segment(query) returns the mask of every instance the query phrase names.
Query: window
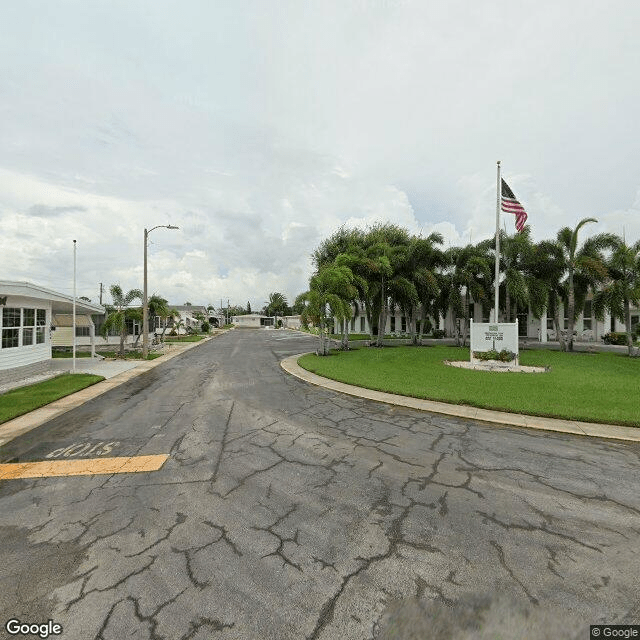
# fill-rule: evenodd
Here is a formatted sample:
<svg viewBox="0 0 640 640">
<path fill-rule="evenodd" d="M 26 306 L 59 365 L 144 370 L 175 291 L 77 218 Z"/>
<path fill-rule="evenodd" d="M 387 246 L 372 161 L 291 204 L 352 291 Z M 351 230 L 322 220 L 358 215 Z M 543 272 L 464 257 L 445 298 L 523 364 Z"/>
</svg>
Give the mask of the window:
<svg viewBox="0 0 640 640">
<path fill-rule="evenodd" d="M 89 337 L 90 335 L 90 327 L 86 326 L 88 327 L 76 327 L 76 332 L 75 330 L 76 337 Z"/>
<path fill-rule="evenodd" d="M 391 316 L 390 319 L 390 330 L 392 333 L 395 332 L 396 328 L 396 318 L 395 316 Z"/>
<path fill-rule="evenodd" d="M 19 346 L 19 328 L 2 328 L 2 348 L 11 348 Z"/>
<path fill-rule="evenodd" d="M 547 317 L 547 322 L 546 320 L 548 330 L 553 330 L 554 328 L 553 322 L 554 322 L 553 318 L 551 317 Z"/>
<path fill-rule="evenodd" d="M 22 335 L 22 346 L 26 346 L 33 345 L 34 331 L 34 327 L 24 327 L 22 330 L 23 334 Z"/>
<path fill-rule="evenodd" d="M 583 330 L 592 330 L 592 302 L 593 301 L 589 300 L 585 302 L 583 312 Z"/>
<path fill-rule="evenodd" d="M 350 331 L 353 332 L 355 331 L 355 318 L 352 318 L 351 321 L 350 327 Z"/>
<path fill-rule="evenodd" d="M 365 320 L 364 316 L 361 316 L 360 319 L 360 332 L 363 333 L 365 332 Z"/>
<path fill-rule="evenodd" d="M 23 326 L 28 327 L 33 327 L 35 324 L 35 309 L 23 309 Z"/>
<path fill-rule="evenodd" d="M 406 318 L 407 317 L 403 316 L 401 318 L 401 330 L 404 334 L 405 333 L 407 329 L 407 325 Z"/>
<path fill-rule="evenodd" d="M 3 320 L 2 325 L 4 328 L 11 327 L 19 327 L 21 323 L 21 310 L 18 308 L 11 308 L 7 307 L 2 309 L 2 316 Z"/>
<path fill-rule="evenodd" d="M 21 346 L 30 346 L 34 344 L 40 344 L 45 342 L 45 337 L 46 309 L 4 307 L 0 311 L 2 322 L 2 327 L 1 348 L 13 348 Z"/>
</svg>

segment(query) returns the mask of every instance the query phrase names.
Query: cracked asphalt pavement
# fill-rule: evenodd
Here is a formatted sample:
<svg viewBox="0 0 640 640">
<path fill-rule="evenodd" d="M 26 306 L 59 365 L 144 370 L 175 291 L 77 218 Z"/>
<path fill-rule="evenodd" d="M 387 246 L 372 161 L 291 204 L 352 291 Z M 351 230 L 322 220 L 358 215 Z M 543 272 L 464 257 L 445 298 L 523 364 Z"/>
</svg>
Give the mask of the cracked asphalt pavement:
<svg viewBox="0 0 640 640">
<path fill-rule="evenodd" d="M 0 448 L 1 462 L 91 457 L 108 448 L 110 456 L 171 454 L 161 470 L 149 473 L 0 481 L 0 624 L 12 618 L 36 623 L 52 619 L 63 626 L 62 639 L 186 639 L 548 638 L 587 638 L 590 623 L 640 624 L 640 446 L 485 424 L 380 404 L 314 387 L 287 375 L 278 364 L 285 356 L 315 349 L 314 338 L 286 331 L 234 330 L 169 361 Z"/>
</svg>

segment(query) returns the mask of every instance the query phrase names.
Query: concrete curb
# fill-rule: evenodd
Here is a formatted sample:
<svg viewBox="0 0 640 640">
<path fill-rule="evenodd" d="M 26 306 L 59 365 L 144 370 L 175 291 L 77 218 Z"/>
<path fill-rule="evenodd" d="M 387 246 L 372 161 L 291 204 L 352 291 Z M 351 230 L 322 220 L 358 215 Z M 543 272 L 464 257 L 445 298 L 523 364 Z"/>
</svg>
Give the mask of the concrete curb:
<svg viewBox="0 0 640 640">
<path fill-rule="evenodd" d="M 110 390 L 191 349 L 200 346 L 230 330 L 226 330 L 197 342 L 180 344 L 172 343 L 171 351 L 151 361 L 142 361 L 135 367 L 77 392 L 64 397 L 40 408 L 6 422 L 0 425 L 0 447 L 19 436 L 40 426 L 46 422 L 63 414 Z"/>
<path fill-rule="evenodd" d="M 640 428 L 557 419 L 496 411 L 421 399 L 367 389 L 321 377 L 304 369 L 298 365 L 297 361 L 303 354 L 297 354 L 281 361 L 281 367 L 288 373 L 306 382 L 337 392 L 388 404 L 457 417 L 502 425 L 523 427 L 532 429 L 608 439 L 640 442 Z"/>
</svg>

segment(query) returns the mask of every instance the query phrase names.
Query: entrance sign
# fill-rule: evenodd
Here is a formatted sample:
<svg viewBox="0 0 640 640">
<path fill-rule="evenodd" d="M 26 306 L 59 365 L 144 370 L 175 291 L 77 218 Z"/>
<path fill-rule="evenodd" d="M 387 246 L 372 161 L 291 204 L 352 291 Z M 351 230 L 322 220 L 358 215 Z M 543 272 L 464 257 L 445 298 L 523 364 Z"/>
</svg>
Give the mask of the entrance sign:
<svg viewBox="0 0 640 640">
<path fill-rule="evenodd" d="M 470 357 L 471 363 L 478 362 L 478 358 L 474 358 L 474 352 L 484 352 L 493 351 L 500 352 L 505 350 L 515 353 L 515 364 L 517 365 L 519 361 L 518 322 L 512 323 L 475 323 L 471 319 L 470 328 Z"/>
</svg>

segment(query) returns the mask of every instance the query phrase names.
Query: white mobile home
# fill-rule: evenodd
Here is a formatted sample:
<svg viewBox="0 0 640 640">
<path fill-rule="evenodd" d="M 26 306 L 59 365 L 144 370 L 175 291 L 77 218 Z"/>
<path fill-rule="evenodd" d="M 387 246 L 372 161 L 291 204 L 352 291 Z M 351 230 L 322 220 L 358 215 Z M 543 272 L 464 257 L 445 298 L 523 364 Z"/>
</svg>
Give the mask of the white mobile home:
<svg viewBox="0 0 640 640">
<path fill-rule="evenodd" d="M 71 324 L 64 318 L 73 312 L 73 297 L 50 290 L 28 282 L 0 281 L 0 378 L 26 375 L 47 369 L 51 358 L 52 335 L 61 329 L 61 333 L 56 339 L 64 340 L 63 334 L 66 330 L 71 345 L 72 329 Z M 90 314 L 104 314 L 104 307 L 82 300 L 76 300 L 76 317 L 78 325 L 94 329 Z M 93 347 L 93 332 L 91 332 L 91 341 Z M 57 320 L 59 314 L 61 319 Z"/>
</svg>

